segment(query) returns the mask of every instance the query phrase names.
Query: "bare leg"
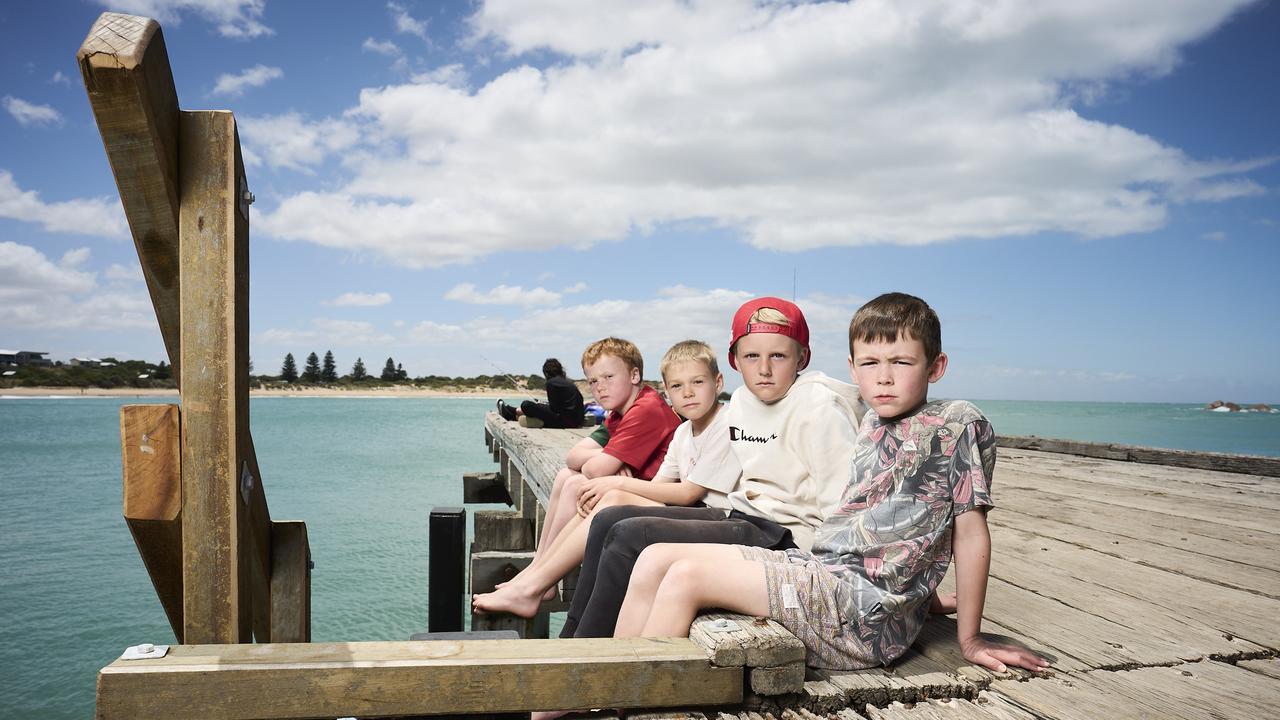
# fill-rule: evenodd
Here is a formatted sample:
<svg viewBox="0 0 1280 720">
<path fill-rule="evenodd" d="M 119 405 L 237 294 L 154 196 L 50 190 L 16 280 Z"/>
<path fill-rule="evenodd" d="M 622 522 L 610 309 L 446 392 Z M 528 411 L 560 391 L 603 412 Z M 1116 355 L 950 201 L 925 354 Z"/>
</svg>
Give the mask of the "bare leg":
<svg viewBox="0 0 1280 720">
<path fill-rule="evenodd" d="M 547 504 L 542 536 L 538 542 L 537 548 L 540 549 L 548 546 L 550 540 L 548 536 L 551 526 L 561 504 L 561 496 L 565 494 L 564 488 L 570 478 L 579 473 L 566 467 L 561 469 L 557 474 L 554 480 L 551 494 Z M 576 503 L 576 492 L 572 493 L 574 502 Z"/>
<path fill-rule="evenodd" d="M 556 583 L 582 562 L 591 520 L 599 510 L 609 506 L 624 504 L 657 506 L 661 504 L 641 496 L 619 491 L 612 491 L 604 496 L 587 518 L 574 517 L 557 537 L 548 551 L 542 555 L 542 560 L 531 565 L 493 592 L 474 596 L 473 609 L 482 612 L 508 612 L 524 617 L 534 617 L 549 592 L 553 592 Z"/>
<path fill-rule="evenodd" d="M 710 544 L 669 544 L 662 543 L 645 548 L 637 562 L 616 626 L 615 637 L 644 636 L 687 636 L 692 620 L 700 609 L 714 607 L 752 615 L 766 616 L 769 609 L 764 567 L 760 562 L 744 560 L 737 546 Z"/>
<path fill-rule="evenodd" d="M 562 484 L 562 488 L 558 498 L 553 502 L 549 500 L 543 531 L 538 547 L 537 555 L 541 555 L 553 545 L 555 539 L 572 517 L 577 517 L 577 505 L 581 484 L 585 481 L 585 477 L 580 474 L 575 473 L 566 478 Z"/>
</svg>

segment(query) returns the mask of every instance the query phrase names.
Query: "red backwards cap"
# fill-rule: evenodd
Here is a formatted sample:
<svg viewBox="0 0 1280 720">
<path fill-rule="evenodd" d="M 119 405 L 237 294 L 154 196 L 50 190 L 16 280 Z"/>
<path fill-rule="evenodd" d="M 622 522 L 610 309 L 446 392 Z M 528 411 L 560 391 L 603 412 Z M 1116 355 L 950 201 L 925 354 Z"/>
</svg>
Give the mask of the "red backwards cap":
<svg viewBox="0 0 1280 720">
<path fill-rule="evenodd" d="M 733 348 L 739 339 L 750 333 L 771 333 L 783 335 L 792 339 L 801 345 L 805 356 L 799 369 L 803 370 L 809 362 L 809 330 L 804 315 L 794 303 L 775 297 L 762 297 L 745 302 L 735 314 L 731 328 L 731 341 L 729 347 L 729 362 L 731 367 L 738 370 Z M 763 308 L 771 308 L 777 310 L 787 318 L 789 325 L 758 322 L 751 324 L 750 319 L 754 313 Z"/>
</svg>

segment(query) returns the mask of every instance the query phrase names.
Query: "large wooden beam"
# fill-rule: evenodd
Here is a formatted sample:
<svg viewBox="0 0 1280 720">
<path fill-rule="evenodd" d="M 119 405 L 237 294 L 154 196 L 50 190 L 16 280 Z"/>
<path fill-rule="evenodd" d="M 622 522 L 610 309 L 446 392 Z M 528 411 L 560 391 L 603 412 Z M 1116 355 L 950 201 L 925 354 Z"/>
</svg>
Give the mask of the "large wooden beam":
<svg viewBox="0 0 1280 720">
<path fill-rule="evenodd" d="M 251 599 L 251 538 L 248 503 L 261 489 L 261 481 L 249 462 L 248 389 L 248 217 L 240 201 L 244 174 L 235 121 L 230 112 L 181 112 L 179 137 L 181 304 L 181 373 L 184 441 L 182 463 L 184 562 L 184 636 L 186 643 L 232 643 L 249 641 L 252 626 Z M 268 574 L 257 582 L 270 583 Z"/>
<path fill-rule="evenodd" d="M 177 640 L 183 641 L 182 552 L 179 409 L 177 405 L 127 405 L 122 407 L 120 416 L 123 472 L 123 514 Z"/>
<path fill-rule="evenodd" d="M 311 607 L 310 580 L 311 559 L 305 523 L 298 521 L 279 521 L 271 523 L 272 569 L 270 583 L 270 608 L 269 641 L 279 643 L 305 643 L 311 640 L 310 611 Z M 258 634 L 258 640 L 264 640 L 264 636 Z"/>
<path fill-rule="evenodd" d="M 94 23 L 76 56 L 122 201 L 175 378 L 179 378 L 179 275 L 178 100 L 160 25 L 149 18 L 106 12 Z"/>
<path fill-rule="evenodd" d="M 96 716 L 101 719 L 154 717 L 215 719 L 256 718 L 371 717 L 509 712 L 561 709 L 703 706 L 736 703 L 743 699 L 743 669 L 712 667 L 703 648 L 682 637 L 613 639 L 451 641 L 190 646 L 173 646 L 165 658 L 133 661 L 118 660 L 99 672 Z"/>
</svg>

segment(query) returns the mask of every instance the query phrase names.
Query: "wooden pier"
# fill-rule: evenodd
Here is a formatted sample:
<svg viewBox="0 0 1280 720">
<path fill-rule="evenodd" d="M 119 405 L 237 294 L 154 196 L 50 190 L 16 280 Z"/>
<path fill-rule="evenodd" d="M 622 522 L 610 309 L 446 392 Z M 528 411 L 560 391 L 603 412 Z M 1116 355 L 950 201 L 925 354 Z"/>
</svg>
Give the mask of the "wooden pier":
<svg viewBox="0 0 1280 720">
<path fill-rule="evenodd" d="M 983 630 L 1023 643 L 1052 659 L 1053 671 L 1034 676 L 1021 670 L 996 674 L 964 662 L 956 642 L 953 618 L 933 618 L 912 650 L 890 668 L 851 672 L 827 672 L 796 665 L 804 655 L 797 641 L 776 624 L 757 634 L 753 619 L 724 615 L 705 615 L 695 625 L 691 641 L 705 650 L 710 664 L 745 668 L 743 702 L 726 708 L 689 708 L 664 714 L 696 717 L 825 716 L 887 718 L 1259 718 L 1280 716 L 1280 480 L 1275 479 L 1278 459 L 1164 451 L 1030 438 L 1002 438 L 993 490 L 997 508 L 989 514 L 994 551 Z M 499 472 L 467 479 L 471 499 L 483 488 L 492 502 L 495 485 L 508 493 L 513 509 L 503 517 L 505 537 L 537 537 L 551 482 L 566 450 L 588 430 L 526 429 L 489 413 L 484 436 Z M 737 634 L 707 633 L 702 627 L 720 617 L 733 617 L 744 630 Z M 472 565 L 493 565 L 503 552 L 480 546 Z M 1147 459 L 1174 458 L 1182 467 L 1129 461 L 1133 453 Z M 504 620 L 476 615 L 476 621 L 501 626 Z M 1226 467 L 1236 472 L 1197 469 L 1207 466 Z"/>
</svg>

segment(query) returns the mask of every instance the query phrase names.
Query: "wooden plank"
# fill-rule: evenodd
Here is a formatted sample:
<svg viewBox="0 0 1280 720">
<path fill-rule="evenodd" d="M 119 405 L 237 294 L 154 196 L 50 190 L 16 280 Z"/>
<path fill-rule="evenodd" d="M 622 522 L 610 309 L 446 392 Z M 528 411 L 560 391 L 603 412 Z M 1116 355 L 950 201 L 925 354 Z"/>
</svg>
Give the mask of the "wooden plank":
<svg viewBox="0 0 1280 720">
<path fill-rule="evenodd" d="M 1065 720 L 1083 720 L 1101 717 L 1203 718 L 1263 718 L 1280 716 L 1280 681 L 1222 663 L 1207 661 L 1168 667 L 1141 668 L 1125 672 L 1097 672 L 1062 674 L 1029 682 L 999 681 L 992 684 L 991 691 L 1007 697 L 1037 715 Z"/>
<path fill-rule="evenodd" d="M 123 474 L 123 515 L 177 640 L 183 640 L 182 599 L 182 562 L 180 414 L 178 405 L 124 405 L 120 413 Z"/>
<path fill-rule="evenodd" d="M 749 686 L 752 692 L 761 695 L 779 695 L 802 692 L 806 674 L 806 668 L 803 660 L 785 665 L 766 667 L 751 667 L 749 673 Z"/>
<path fill-rule="evenodd" d="M 76 55 L 88 96 L 116 182 L 158 321 L 174 377 L 180 381 L 181 360 L 179 348 L 179 206 L 178 147 L 179 105 L 161 28 L 153 19 L 108 12 L 99 15 Z"/>
<path fill-rule="evenodd" d="M 534 552 L 487 551 L 472 553 L 470 568 L 470 590 L 472 594 L 478 594 L 492 592 L 498 583 L 508 581 L 532 562 L 534 556 Z"/>
<path fill-rule="evenodd" d="M 805 659 L 805 647 L 795 636 L 773 620 L 723 612 L 700 613 L 690 628 L 690 639 L 706 650 L 712 662 L 722 666 L 739 666 L 762 667 L 782 666 Z M 715 629 L 726 623 L 732 624 L 733 630 L 725 631 Z"/>
<path fill-rule="evenodd" d="M 1102 485 L 1029 469 L 1011 473 L 1002 473 L 999 487 L 1015 487 L 1083 498 L 1114 507 L 1141 510 L 1152 510 L 1178 518 L 1211 521 L 1232 527 L 1251 530 L 1261 537 L 1271 536 L 1269 542 L 1280 542 L 1280 512 L 1253 507 L 1245 501 L 1234 502 L 1194 503 L 1160 493 L 1122 487 Z"/>
<path fill-rule="evenodd" d="M 482 713 L 602 707 L 654 707 L 705 706 L 739 702 L 743 692 L 743 674 L 739 670 L 710 666 L 702 650 L 685 639 L 613 639 L 454 641 L 174 646 L 162 660 L 116 661 L 98 673 L 98 715 L 99 719 L 156 717 L 228 720 L 239 718 L 293 718 Z"/>
<path fill-rule="evenodd" d="M 250 537 L 246 503 L 240 489 L 242 475 L 251 475 L 250 488 L 260 486 L 260 479 L 248 466 L 248 222 L 238 203 L 243 168 L 234 118 L 228 112 L 183 112 L 180 116 L 180 195 L 181 335 L 184 442 L 182 464 L 184 563 L 184 637 L 187 643 L 247 642 L 251 634 L 250 565 Z M 260 577 L 256 582 L 269 583 L 269 577 Z M 260 531 L 269 537 L 269 526 Z"/>
<path fill-rule="evenodd" d="M 1143 539 L 1101 532 L 1077 525 L 1047 517 L 1026 515 L 1007 509 L 993 515 L 992 524 L 1007 527 L 1073 544 L 1121 559 L 1231 588 L 1280 600 L 1280 571 L 1236 562 L 1228 557 L 1215 557 L 1152 543 Z"/>
<path fill-rule="evenodd" d="M 511 499 L 505 487 L 505 481 L 498 473 L 490 472 L 485 473 L 473 472 L 463 474 L 463 503 L 511 504 Z"/>
<path fill-rule="evenodd" d="M 990 693 L 983 693 L 976 699 L 931 699 L 919 704 L 913 703 L 894 702 L 883 708 L 866 706 L 866 717 L 870 720 L 1040 720 L 1038 716 L 1029 713 L 1001 696 Z"/>
<path fill-rule="evenodd" d="M 1130 509 L 1117 510 L 1096 504 L 1084 499 L 1019 488 L 1004 487 L 1000 490 L 997 499 L 999 506 L 1036 517 L 1055 518 L 1064 523 L 1133 538 L 1156 548 L 1173 548 L 1210 557 L 1222 557 L 1257 568 L 1276 569 L 1277 557 L 1271 536 L 1207 521 L 1178 518 L 1154 512 Z M 992 523 L 1001 523 L 1002 510 L 990 515 Z"/>
<path fill-rule="evenodd" d="M 1155 607 L 1167 609 L 1239 639 L 1273 649 L 1280 648 L 1280 625 L 1273 621 L 1280 613 L 1280 601 L 1129 562 L 1074 545 L 993 524 L 992 529 L 993 546 L 998 549 L 992 572 L 992 577 L 1001 577 L 1001 564 L 1008 558 L 1020 557 L 1032 565 L 1049 566 L 1098 587 L 1114 589 Z M 1120 617 L 1116 620 L 1128 624 L 1129 618 Z M 1001 622 L 1008 620 L 1005 614 L 999 614 Z"/>
<path fill-rule="evenodd" d="M 1237 667 L 1267 676 L 1274 679 L 1280 680 L 1280 660 L 1273 658 L 1269 659 L 1240 661 L 1236 663 Z"/>
<path fill-rule="evenodd" d="M 1079 481 L 1131 489 L 1163 496 L 1172 496 L 1201 502 L 1222 503 L 1237 503 L 1244 502 L 1271 510 L 1280 510 L 1280 493 L 1260 492 L 1256 484 L 1280 485 L 1274 479 L 1249 475 L 1244 476 L 1155 465 L 1140 465 L 1111 461 L 1093 461 L 1067 456 L 1038 453 L 1034 457 L 1010 458 L 1001 457 L 1002 468 L 1032 472 L 1043 476 L 1068 477 Z M 1245 478 L 1254 482 L 1254 486 L 1215 483 L 1214 479 L 1219 477 Z"/>
<path fill-rule="evenodd" d="M 1117 444 L 1094 443 L 1059 439 L 1002 435 L 997 437 L 998 447 L 1017 448 L 1161 465 L 1274 477 L 1280 477 L 1280 458 L 1257 456 L 1149 448 Z"/>
<path fill-rule="evenodd" d="M 479 510 L 474 513 L 474 524 L 472 552 L 504 551 L 509 552 L 532 552 L 535 546 L 533 524 L 512 511 L 495 511 Z"/>
<path fill-rule="evenodd" d="M 273 521 L 271 525 L 272 565 L 270 587 L 270 643 L 305 643 L 311 640 L 310 612 L 311 608 L 311 560 L 306 525 L 300 521 Z"/>
</svg>

